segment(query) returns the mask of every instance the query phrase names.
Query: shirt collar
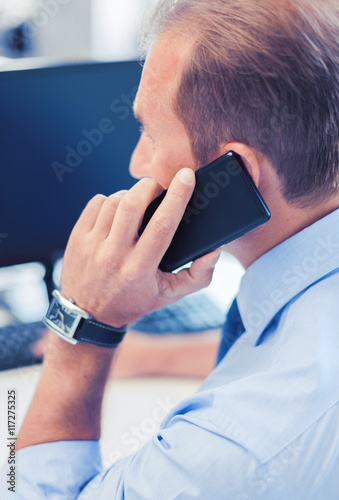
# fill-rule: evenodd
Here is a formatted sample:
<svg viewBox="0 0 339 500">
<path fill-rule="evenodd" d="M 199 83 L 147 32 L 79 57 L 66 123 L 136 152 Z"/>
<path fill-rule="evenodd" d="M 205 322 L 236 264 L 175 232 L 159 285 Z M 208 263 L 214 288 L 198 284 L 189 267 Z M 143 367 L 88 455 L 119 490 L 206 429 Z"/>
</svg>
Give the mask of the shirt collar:
<svg viewBox="0 0 339 500">
<path fill-rule="evenodd" d="M 257 343 L 262 332 L 281 309 L 297 295 L 330 273 L 339 269 L 339 208 L 333 212 L 283 242 L 263 255 L 250 266 L 243 277 L 237 299 L 242 320 L 248 336 L 253 345 Z"/>
</svg>

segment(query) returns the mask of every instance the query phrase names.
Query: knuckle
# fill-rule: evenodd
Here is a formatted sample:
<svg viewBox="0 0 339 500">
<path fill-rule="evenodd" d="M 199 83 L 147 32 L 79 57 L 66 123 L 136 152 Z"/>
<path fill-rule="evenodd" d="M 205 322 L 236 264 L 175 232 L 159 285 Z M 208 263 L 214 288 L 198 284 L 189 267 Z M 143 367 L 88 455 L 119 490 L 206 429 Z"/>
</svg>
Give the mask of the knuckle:
<svg viewBox="0 0 339 500">
<path fill-rule="evenodd" d="M 134 259 L 132 263 L 131 261 L 127 266 L 125 266 L 123 275 L 126 282 L 132 283 L 139 282 L 143 279 L 145 272 L 145 268 L 144 263 L 140 261 L 140 262 L 136 259 Z"/>
<path fill-rule="evenodd" d="M 109 210 L 116 210 L 117 206 L 119 205 L 120 199 L 118 198 L 112 197 L 114 196 L 109 196 L 106 200 L 104 204 L 105 210 L 106 208 Z"/>
<path fill-rule="evenodd" d="M 120 262 L 118 258 L 114 255 L 109 255 L 111 256 L 105 256 L 105 258 L 100 258 L 102 257 L 98 256 L 98 264 L 103 266 L 104 271 L 107 276 L 117 275 L 119 271 L 120 266 Z"/>
<path fill-rule="evenodd" d="M 137 212 L 139 207 L 138 204 L 137 200 L 132 198 L 131 196 L 125 195 L 120 201 L 119 207 L 121 211 L 122 211 L 127 215 L 133 215 Z"/>
<path fill-rule="evenodd" d="M 168 279 L 167 279 L 166 275 L 163 275 L 162 279 L 158 286 L 159 286 L 159 297 L 166 300 L 167 299 L 174 296 L 175 292 L 172 285 L 170 280 Z M 181 298 L 180 296 L 178 299 Z"/>
<path fill-rule="evenodd" d="M 128 192 L 128 190 L 121 190 L 111 194 L 108 198 L 108 200 L 114 202 L 119 202 Z"/>
<path fill-rule="evenodd" d="M 169 217 L 162 215 L 157 215 L 159 216 L 155 216 L 154 222 L 153 227 L 154 225 L 154 231 L 158 234 L 163 236 L 167 236 L 173 233 L 175 229 L 174 225 L 172 221 Z"/>
<path fill-rule="evenodd" d="M 202 288 L 205 288 L 209 286 L 212 280 L 213 274 L 213 268 L 212 270 L 207 272 L 202 280 Z"/>
<path fill-rule="evenodd" d="M 204 273 L 198 276 L 193 276 L 192 278 L 192 282 L 195 291 L 198 291 L 209 286 L 212 280 L 213 274 L 213 270 Z"/>
<path fill-rule="evenodd" d="M 183 185 L 177 185 L 175 186 L 171 186 L 170 190 L 169 190 L 171 197 L 175 198 L 177 200 L 183 200 L 186 198 L 187 190 Z"/>
<path fill-rule="evenodd" d="M 153 189 L 158 185 L 156 181 L 150 177 L 145 177 L 139 181 L 139 186 L 142 185 L 142 189 Z"/>
<path fill-rule="evenodd" d="M 88 206 L 93 206 L 102 205 L 105 201 L 108 198 L 105 196 L 100 194 L 96 194 L 88 203 Z"/>
</svg>

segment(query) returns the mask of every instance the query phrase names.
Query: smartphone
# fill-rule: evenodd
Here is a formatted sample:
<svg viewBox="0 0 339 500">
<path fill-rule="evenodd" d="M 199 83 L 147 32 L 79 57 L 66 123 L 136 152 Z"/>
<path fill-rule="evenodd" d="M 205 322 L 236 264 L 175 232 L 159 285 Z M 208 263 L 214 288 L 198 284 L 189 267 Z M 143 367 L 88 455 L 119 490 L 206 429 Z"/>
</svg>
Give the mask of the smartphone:
<svg viewBox="0 0 339 500">
<path fill-rule="evenodd" d="M 270 212 L 248 172 L 240 156 L 233 152 L 229 152 L 196 171 L 196 186 L 172 241 L 159 266 L 162 271 L 171 272 L 229 242 L 241 236 L 252 229 L 268 221 L 270 217 Z M 139 232 L 140 236 L 156 210 L 166 195 L 167 190 L 151 202 L 146 211 Z"/>
</svg>

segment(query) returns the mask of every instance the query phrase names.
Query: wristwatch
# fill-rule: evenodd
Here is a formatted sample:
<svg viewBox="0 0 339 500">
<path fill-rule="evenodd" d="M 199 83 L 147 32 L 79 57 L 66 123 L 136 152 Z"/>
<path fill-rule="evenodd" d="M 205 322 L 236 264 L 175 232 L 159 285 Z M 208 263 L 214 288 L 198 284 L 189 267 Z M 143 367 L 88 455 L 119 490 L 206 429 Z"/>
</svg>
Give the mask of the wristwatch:
<svg viewBox="0 0 339 500">
<path fill-rule="evenodd" d="M 82 341 L 87 342 L 106 347 L 117 347 L 122 340 L 126 332 L 126 325 L 120 328 L 116 328 L 94 320 L 90 315 L 80 308 L 76 306 L 72 299 L 68 300 L 63 297 L 57 289 L 52 292 L 53 297 L 46 315 L 43 319 L 44 324 L 50 328 L 54 332 L 62 338 L 72 344 Z"/>
</svg>

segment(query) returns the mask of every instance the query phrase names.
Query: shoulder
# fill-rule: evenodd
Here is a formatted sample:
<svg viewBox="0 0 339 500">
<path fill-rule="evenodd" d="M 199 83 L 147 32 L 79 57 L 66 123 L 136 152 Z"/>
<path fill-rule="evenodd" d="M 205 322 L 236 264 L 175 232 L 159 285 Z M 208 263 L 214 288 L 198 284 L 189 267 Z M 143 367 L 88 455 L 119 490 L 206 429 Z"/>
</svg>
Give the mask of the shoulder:
<svg viewBox="0 0 339 500">
<path fill-rule="evenodd" d="M 208 419 L 217 429 L 247 448 L 260 462 L 264 462 L 283 448 L 285 443 L 291 443 L 309 427 L 318 421 L 336 404 L 339 418 L 339 385 L 339 367 L 336 354 L 339 350 L 339 337 L 338 333 L 339 315 L 338 299 L 339 295 L 339 274 L 335 273 L 314 284 L 300 294 L 283 309 L 271 323 L 257 343 L 253 345 L 250 337 L 240 338 L 229 352 L 220 366 L 216 368 L 202 387 L 202 392 L 211 402 L 208 412 Z"/>
<path fill-rule="evenodd" d="M 338 305 L 339 289 L 339 272 L 334 272 L 314 283 L 298 295 L 285 307 L 280 316 L 279 320 L 278 331 L 293 337 L 296 341 L 308 343 L 305 347 L 310 346 L 313 341 L 317 345 L 323 342 L 326 344 L 332 342 L 336 344 L 339 340 L 337 332 L 339 321 L 339 309 Z"/>
</svg>

